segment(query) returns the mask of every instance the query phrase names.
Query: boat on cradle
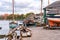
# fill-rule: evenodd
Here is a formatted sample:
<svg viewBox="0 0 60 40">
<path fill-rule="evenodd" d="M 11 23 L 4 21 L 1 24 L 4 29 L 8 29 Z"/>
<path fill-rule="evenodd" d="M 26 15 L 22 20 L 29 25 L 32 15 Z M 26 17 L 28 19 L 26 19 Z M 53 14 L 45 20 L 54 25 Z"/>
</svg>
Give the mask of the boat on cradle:
<svg viewBox="0 0 60 40">
<path fill-rule="evenodd" d="M 55 15 L 55 16 L 48 18 L 47 17 L 49 28 L 59 28 L 60 30 L 60 15 Z"/>
</svg>

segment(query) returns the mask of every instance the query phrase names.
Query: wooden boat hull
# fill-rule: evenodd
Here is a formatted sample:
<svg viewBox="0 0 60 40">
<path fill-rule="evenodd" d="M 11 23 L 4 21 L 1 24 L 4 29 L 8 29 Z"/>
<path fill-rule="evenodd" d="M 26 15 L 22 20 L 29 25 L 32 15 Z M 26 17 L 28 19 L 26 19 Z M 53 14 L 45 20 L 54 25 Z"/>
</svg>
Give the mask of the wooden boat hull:
<svg viewBox="0 0 60 40">
<path fill-rule="evenodd" d="M 60 27 L 60 18 L 46 18 L 48 19 L 48 23 L 50 27 Z"/>
</svg>

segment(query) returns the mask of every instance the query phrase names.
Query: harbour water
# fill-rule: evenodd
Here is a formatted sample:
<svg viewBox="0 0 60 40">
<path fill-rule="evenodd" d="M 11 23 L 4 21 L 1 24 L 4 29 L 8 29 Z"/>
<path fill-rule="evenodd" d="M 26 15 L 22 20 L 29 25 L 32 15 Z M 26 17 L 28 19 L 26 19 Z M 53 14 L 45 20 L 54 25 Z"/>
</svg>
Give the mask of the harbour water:
<svg viewBox="0 0 60 40">
<path fill-rule="evenodd" d="M 9 22 L 11 21 L 5 20 L 0 20 L 0 27 L 2 27 L 2 29 L 0 31 L 0 35 L 5 35 L 3 34 L 7 35 L 9 31 Z M 1 39 L 0 40 L 5 40 L 5 38 Z M 20 21 L 20 23 L 21 23 L 21 22 Z"/>
</svg>

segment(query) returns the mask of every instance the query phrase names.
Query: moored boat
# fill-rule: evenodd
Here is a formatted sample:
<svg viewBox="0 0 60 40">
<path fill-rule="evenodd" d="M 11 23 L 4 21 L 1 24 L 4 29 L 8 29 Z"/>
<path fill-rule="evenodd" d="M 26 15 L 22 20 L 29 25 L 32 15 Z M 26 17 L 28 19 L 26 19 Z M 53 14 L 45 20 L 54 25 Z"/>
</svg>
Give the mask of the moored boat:
<svg viewBox="0 0 60 40">
<path fill-rule="evenodd" d="M 60 28 L 60 17 L 59 19 L 60 15 L 56 15 L 53 17 L 47 18 L 49 27 L 52 28 Z"/>
<path fill-rule="evenodd" d="M 9 23 L 9 27 L 13 29 L 14 27 L 15 29 L 18 25 L 19 24 L 15 21 L 13 21 Z"/>
</svg>

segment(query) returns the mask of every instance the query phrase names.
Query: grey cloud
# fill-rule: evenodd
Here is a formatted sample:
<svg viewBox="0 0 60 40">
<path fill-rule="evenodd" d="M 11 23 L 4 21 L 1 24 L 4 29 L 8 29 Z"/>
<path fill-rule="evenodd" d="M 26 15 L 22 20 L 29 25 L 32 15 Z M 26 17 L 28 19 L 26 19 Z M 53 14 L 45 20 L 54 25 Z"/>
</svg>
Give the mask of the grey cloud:
<svg viewBox="0 0 60 40">
<path fill-rule="evenodd" d="M 20 4 L 15 3 L 15 8 L 26 8 L 31 4 L 29 3 L 18 3 Z"/>
<path fill-rule="evenodd" d="M 24 12 L 25 11 L 24 8 L 28 8 L 26 10 L 28 11 L 28 9 L 31 10 L 39 9 L 40 8 L 36 8 L 33 6 L 30 7 L 28 6 L 32 4 L 30 3 L 15 3 L 14 8 L 15 6 L 15 10 L 13 11 L 18 12 Z M 3 12 L 12 12 L 12 9 L 11 8 L 7 9 L 6 7 L 3 6 L 7 6 L 12 7 L 12 3 L 10 2 L 1 1 L 3 5 L 0 7 L 0 11 Z M 36 1 L 37 1 L 38 0 L 36 0 Z"/>
<path fill-rule="evenodd" d="M 9 2 L 3 2 L 3 6 L 8 6 L 6 5 L 10 6 L 13 4 Z"/>
<path fill-rule="evenodd" d="M 7 7 L 1 6 L 0 9 L 1 12 L 11 12 L 11 10 L 6 8 Z"/>
</svg>

